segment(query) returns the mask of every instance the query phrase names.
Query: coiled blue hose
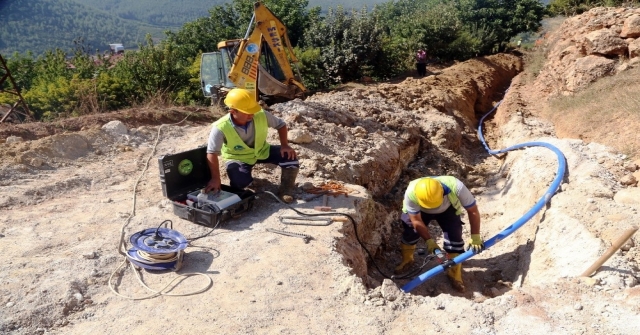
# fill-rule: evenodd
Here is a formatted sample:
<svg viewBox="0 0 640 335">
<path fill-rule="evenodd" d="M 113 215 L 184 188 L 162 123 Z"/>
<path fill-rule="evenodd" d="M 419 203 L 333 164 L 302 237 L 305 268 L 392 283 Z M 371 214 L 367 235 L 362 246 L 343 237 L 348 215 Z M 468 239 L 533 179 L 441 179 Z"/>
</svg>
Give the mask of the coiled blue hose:
<svg viewBox="0 0 640 335">
<path fill-rule="evenodd" d="M 566 160 L 562 152 L 556 147 L 548 143 L 542 142 L 528 142 L 519 144 L 500 150 L 491 150 L 488 146 L 482 134 L 482 126 L 484 119 L 494 111 L 495 111 L 502 101 L 500 101 L 495 107 L 480 119 L 477 133 L 479 138 L 488 152 L 493 155 L 504 153 L 510 151 L 528 147 L 545 147 L 550 149 L 556 154 L 558 161 L 558 169 L 555 178 L 545 193 L 534 206 L 519 219 L 510 226 L 491 238 L 484 242 L 485 249 L 489 248 L 510 235 L 522 226 L 529 220 L 539 211 L 540 211 L 557 191 L 564 177 L 566 169 Z M 435 267 L 420 275 L 402 287 L 403 292 L 408 292 L 420 285 L 430 278 L 442 272 L 449 267 L 463 262 L 474 256 L 473 250 L 468 250 L 446 263 Z"/>
</svg>

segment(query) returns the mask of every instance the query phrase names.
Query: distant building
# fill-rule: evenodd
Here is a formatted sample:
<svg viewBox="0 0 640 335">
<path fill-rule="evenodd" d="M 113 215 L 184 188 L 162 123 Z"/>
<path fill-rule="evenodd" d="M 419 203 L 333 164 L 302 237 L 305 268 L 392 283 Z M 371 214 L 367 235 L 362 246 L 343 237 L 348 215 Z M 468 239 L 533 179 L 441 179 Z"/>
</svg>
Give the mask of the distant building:
<svg viewBox="0 0 640 335">
<path fill-rule="evenodd" d="M 112 56 L 113 55 L 123 54 L 124 52 L 124 48 L 123 44 L 109 44 Z"/>
</svg>

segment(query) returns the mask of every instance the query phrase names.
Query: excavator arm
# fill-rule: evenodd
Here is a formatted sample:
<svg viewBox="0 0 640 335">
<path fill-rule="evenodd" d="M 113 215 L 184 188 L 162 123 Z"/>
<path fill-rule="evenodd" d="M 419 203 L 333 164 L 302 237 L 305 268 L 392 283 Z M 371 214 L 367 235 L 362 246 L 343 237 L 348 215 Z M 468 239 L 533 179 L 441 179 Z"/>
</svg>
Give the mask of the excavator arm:
<svg viewBox="0 0 640 335">
<path fill-rule="evenodd" d="M 290 99 L 300 96 L 307 90 L 293 72 L 290 62 L 295 63 L 299 62 L 295 56 L 284 25 L 273 13 L 260 2 L 255 2 L 254 7 L 254 15 L 251 21 L 256 23 L 251 35 L 241 40 L 238 49 L 237 53 L 227 77 L 238 87 L 254 91 L 258 98 L 257 89 L 264 95 L 284 97 Z M 261 65 L 261 56 L 266 66 Z"/>
</svg>

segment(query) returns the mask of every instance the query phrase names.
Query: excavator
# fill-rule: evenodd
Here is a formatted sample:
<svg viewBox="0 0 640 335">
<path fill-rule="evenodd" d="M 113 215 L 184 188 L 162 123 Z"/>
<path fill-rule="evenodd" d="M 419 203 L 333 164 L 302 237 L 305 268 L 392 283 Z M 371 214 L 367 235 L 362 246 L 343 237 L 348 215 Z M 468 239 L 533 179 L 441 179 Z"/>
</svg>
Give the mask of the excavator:
<svg viewBox="0 0 640 335">
<path fill-rule="evenodd" d="M 301 80 L 299 70 L 295 76 L 288 58 L 295 66 L 298 61 L 293 52 L 284 24 L 266 7 L 260 2 L 255 2 L 254 7 L 254 13 L 244 38 L 224 41 L 218 43 L 216 52 L 203 53 L 201 60 L 200 75 L 201 87 L 205 97 L 210 97 L 213 104 L 218 104 L 232 88 L 242 88 L 252 91 L 257 100 L 279 102 L 303 97 L 307 90 Z M 251 30 L 255 22 L 255 27 Z"/>
</svg>

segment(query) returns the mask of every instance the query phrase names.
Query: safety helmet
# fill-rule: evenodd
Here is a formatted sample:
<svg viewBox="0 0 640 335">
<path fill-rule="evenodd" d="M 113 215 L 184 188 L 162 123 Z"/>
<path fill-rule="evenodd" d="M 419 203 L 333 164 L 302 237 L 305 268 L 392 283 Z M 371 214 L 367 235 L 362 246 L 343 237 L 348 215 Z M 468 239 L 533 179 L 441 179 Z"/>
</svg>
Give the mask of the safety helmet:
<svg viewBox="0 0 640 335">
<path fill-rule="evenodd" d="M 230 108 L 237 110 L 246 114 L 255 114 L 262 109 L 260 105 L 256 102 L 255 98 L 251 92 L 244 89 L 234 88 L 228 92 L 224 100 L 225 105 Z"/>
<path fill-rule="evenodd" d="M 438 181 L 434 179 L 430 178 L 423 178 L 417 182 L 414 191 L 419 205 L 424 208 L 438 208 L 442 204 L 444 195 L 444 190 L 442 184 Z"/>
</svg>

